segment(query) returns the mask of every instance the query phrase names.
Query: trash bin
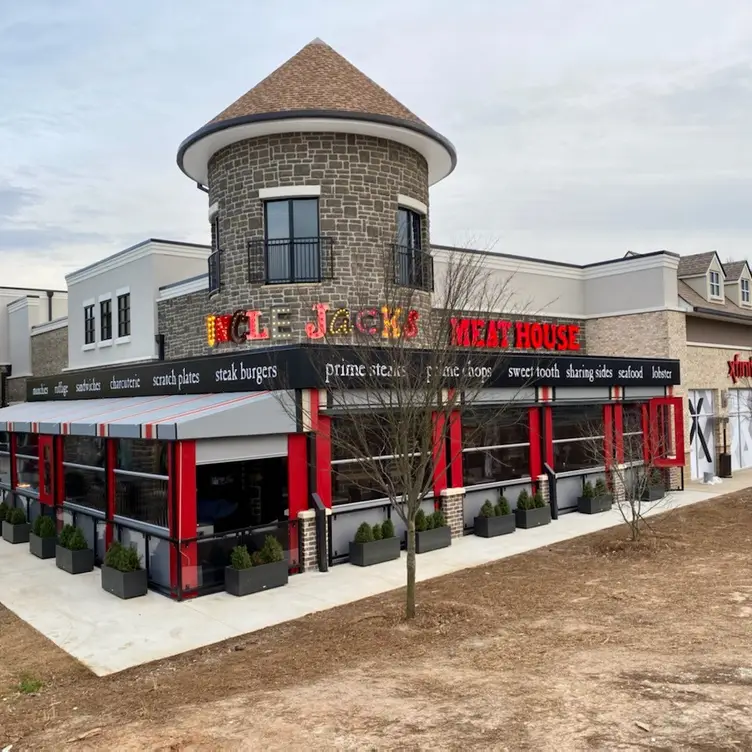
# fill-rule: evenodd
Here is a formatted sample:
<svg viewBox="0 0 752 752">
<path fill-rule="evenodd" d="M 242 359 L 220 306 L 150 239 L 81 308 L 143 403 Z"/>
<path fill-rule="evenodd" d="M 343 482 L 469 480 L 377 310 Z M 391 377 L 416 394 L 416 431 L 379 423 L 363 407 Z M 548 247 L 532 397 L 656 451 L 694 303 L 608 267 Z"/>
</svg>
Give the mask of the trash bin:
<svg viewBox="0 0 752 752">
<path fill-rule="evenodd" d="M 718 472 L 718 476 L 722 478 L 728 478 L 732 477 L 731 461 L 731 457 L 730 453 L 719 453 Z"/>
</svg>

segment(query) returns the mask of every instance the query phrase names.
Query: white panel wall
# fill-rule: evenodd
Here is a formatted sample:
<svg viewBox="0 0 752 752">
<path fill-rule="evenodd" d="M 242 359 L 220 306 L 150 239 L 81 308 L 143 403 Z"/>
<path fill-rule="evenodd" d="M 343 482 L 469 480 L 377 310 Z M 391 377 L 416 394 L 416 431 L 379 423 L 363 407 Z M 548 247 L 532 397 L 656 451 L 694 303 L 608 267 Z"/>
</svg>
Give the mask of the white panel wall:
<svg viewBox="0 0 752 752">
<path fill-rule="evenodd" d="M 678 258 L 667 254 L 629 257 L 610 262 L 582 267 L 490 254 L 478 255 L 472 254 L 471 258 L 480 259 L 482 271 L 478 288 L 487 287 L 475 299 L 462 306 L 470 310 L 488 310 L 484 302 L 501 292 L 503 304 L 498 310 L 508 313 L 557 317 L 584 318 L 676 307 Z M 445 298 L 444 285 L 447 272 L 462 252 L 448 250 L 438 247 L 433 249 L 435 282 L 434 305 L 440 305 Z"/>
<path fill-rule="evenodd" d="M 148 241 L 68 276 L 69 300 L 68 366 L 71 370 L 107 365 L 156 359 L 158 352 L 155 336 L 157 332 L 157 313 L 156 300 L 161 286 L 206 272 L 207 247 Z M 130 336 L 118 339 L 117 322 L 117 296 L 126 292 L 130 293 Z M 112 316 L 113 338 L 111 343 L 101 342 L 100 299 L 107 295 L 112 295 Z M 95 305 L 96 341 L 94 346 L 84 344 L 84 306 L 93 301 Z"/>
</svg>

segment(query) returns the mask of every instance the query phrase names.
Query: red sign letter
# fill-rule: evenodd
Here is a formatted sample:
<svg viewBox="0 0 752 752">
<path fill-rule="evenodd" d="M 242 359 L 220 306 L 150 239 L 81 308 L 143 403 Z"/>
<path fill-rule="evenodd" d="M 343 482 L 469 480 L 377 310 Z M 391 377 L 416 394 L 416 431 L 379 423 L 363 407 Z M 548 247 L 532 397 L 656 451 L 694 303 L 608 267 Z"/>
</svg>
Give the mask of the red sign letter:
<svg viewBox="0 0 752 752">
<path fill-rule="evenodd" d="M 314 323 L 310 322 L 305 325 L 305 333 L 309 339 L 319 339 L 324 337 L 326 333 L 326 313 L 329 309 L 329 305 L 325 303 L 318 303 L 313 305 L 312 309 L 316 312 L 316 322 Z"/>
</svg>

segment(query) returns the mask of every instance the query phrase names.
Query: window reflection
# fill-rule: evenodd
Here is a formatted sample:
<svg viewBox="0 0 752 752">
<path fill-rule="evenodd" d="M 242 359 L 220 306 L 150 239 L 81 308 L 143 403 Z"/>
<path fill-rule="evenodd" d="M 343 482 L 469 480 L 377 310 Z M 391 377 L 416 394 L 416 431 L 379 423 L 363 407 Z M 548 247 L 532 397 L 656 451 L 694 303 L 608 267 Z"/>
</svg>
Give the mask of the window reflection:
<svg viewBox="0 0 752 752">
<path fill-rule="evenodd" d="M 33 493 L 39 493 L 39 463 L 38 459 L 27 458 L 18 456 L 16 460 L 17 482 L 17 488 L 22 491 L 27 490 Z"/>
<path fill-rule="evenodd" d="M 159 526 L 168 527 L 167 481 L 159 478 L 149 478 L 121 475 L 116 475 L 116 514 L 125 517 Z"/>
<path fill-rule="evenodd" d="M 74 468 L 65 466 L 64 471 L 64 479 L 65 499 L 70 502 L 102 511 L 106 511 L 106 493 L 105 472 L 96 469 Z"/>
<path fill-rule="evenodd" d="M 553 434 L 554 468 L 557 472 L 564 472 L 582 470 L 602 466 L 604 462 L 604 425 L 602 404 L 587 404 L 583 405 L 554 405 L 553 410 Z"/>
<path fill-rule="evenodd" d="M 165 441 L 137 439 L 118 439 L 116 469 L 155 475 L 168 475 L 167 451 L 168 443 Z"/>
<path fill-rule="evenodd" d="M 105 439 L 99 437 L 77 436 L 67 435 L 63 437 L 63 461 L 66 463 L 72 463 L 91 467 L 104 468 L 106 452 L 105 447 Z"/>
</svg>

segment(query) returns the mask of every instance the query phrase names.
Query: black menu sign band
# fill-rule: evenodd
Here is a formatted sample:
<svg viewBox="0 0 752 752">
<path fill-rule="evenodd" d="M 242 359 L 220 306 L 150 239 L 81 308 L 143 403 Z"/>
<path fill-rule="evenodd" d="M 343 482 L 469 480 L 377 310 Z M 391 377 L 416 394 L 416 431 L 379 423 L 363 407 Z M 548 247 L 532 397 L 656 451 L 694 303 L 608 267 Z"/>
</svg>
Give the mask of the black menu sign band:
<svg viewBox="0 0 752 752">
<path fill-rule="evenodd" d="M 679 360 L 628 358 L 603 358 L 595 356 L 552 356 L 496 354 L 458 352 L 456 365 L 444 366 L 444 374 L 438 374 L 431 355 L 418 350 L 399 354 L 399 366 L 390 361 L 390 349 L 383 350 L 309 345 L 261 349 L 180 361 L 166 361 L 130 366 L 116 366 L 27 380 L 27 401 L 38 401 L 212 393 L 329 387 L 336 388 L 390 387 L 398 379 L 409 378 L 413 384 L 416 375 L 427 384 L 479 383 L 488 388 L 533 386 L 571 387 L 606 386 L 667 386 L 680 384 Z"/>
</svg>

